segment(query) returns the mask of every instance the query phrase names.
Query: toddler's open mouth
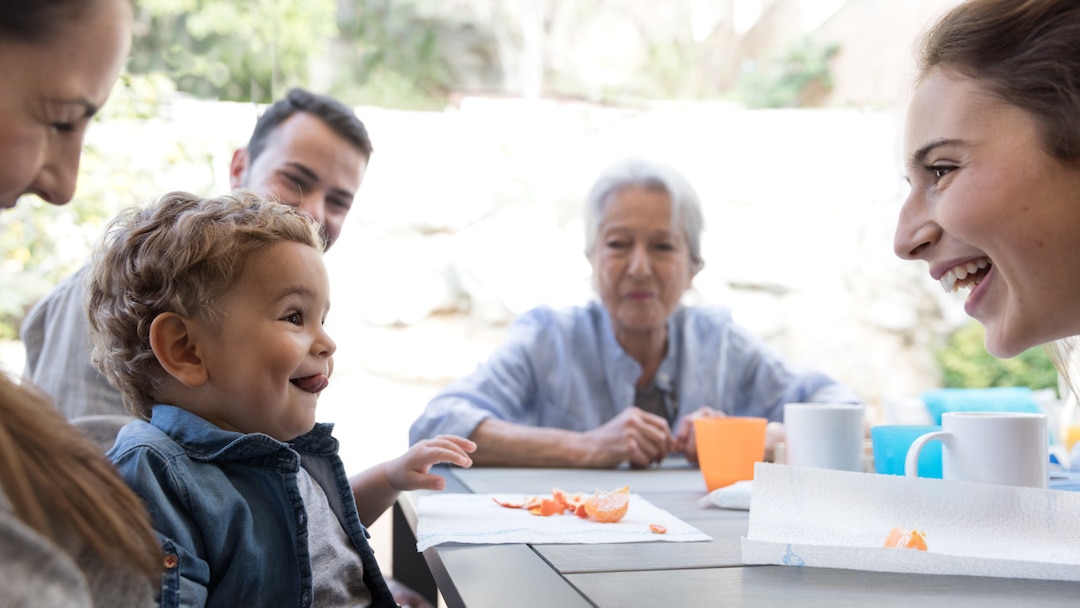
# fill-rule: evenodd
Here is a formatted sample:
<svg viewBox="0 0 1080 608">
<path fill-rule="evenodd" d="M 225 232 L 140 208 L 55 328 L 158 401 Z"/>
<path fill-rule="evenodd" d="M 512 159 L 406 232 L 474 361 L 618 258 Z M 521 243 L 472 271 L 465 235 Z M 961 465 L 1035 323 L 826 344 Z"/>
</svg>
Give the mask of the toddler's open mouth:
<svg viewBox="0 0 1080 608">
<path fill-rule="evenodd" d="M 324 374 L 315 374 L 313 375 L 289 380 L 301 389 L 311 393 L 318 393 L 325 389 L 329 383 L 328 377 Z"/>
</svg>

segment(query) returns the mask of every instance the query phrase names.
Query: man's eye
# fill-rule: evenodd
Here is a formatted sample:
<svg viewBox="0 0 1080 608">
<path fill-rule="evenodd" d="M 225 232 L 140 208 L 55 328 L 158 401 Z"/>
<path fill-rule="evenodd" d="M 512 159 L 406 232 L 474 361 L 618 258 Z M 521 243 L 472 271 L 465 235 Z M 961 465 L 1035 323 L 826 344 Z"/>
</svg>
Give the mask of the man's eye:
<svg viewBox="0 0 1080 608">
<path fill-rule="evenodd" d="M 329 199 L 328 202 L 333 206 L 343 211 L 349 211 L 351 207 L 352 200 L 336 199 Z"/>
<path fill-rule="evenodd" d="M 74 123 L 66 122 L 55 122 L 50 124 L 50 128 L 55 132 L 65 134 L 74 132 L 76 130 L 76 126 Z"/>
<path fill-rule="evenodd" d="M 306 188 L 307 184 L 307 180 L 301 176 L 286 173 L 282 175 L 291 187 L 295 187 L 297 190 L 302 191 Z"/>
</svg>

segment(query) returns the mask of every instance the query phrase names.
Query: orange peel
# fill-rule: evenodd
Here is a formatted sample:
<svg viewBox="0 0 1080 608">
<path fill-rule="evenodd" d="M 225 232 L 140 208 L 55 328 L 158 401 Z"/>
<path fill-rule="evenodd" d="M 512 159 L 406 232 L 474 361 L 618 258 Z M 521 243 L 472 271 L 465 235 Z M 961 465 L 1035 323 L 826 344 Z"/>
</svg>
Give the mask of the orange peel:
<svg viewBox="0 0 1080 608">
<path fill-rule="evenodd" d="M 492 500 L 501 507 L 528 510 L 532 515 L 545 516 L 560 515 L 569 512 L 583 518 L 606 523 L 617 522 L 625 516 L 629 505 L 629 487 L 625 486 L 611 492 L 596 491 L 592 496 L 587 497 L 581 493 L 569 493 L 558 488 L 552 488 L 551 497 L 532 496 L 524 497 L 521 502 L 503 501 L 492 496 Z"/>
</svg>

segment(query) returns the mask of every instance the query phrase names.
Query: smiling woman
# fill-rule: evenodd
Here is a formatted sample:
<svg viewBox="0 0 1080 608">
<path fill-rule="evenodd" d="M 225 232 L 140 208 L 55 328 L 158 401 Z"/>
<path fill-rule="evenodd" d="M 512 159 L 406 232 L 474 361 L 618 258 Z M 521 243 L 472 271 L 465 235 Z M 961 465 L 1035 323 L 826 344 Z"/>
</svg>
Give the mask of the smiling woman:
<svg viewBox="0 0 1080 608">
<path fill-rule="evenodd" d="M 0 581 L 0 606 L 141 606 L 154 604 L 151 581 L 159 577 L 163 559 L 141 500 L 121 481 L 95 444 L 64 420 L 43 393 L 0 372 Z M 64 204 L 72 197 L 84 132 L 92 116 L 105 101 L 127 53 L 132 20 L 130 0 L 19 0 L 5 3 L 0 25 L 0 209 L 12 208 L 23 194 L 34 194 L 51 203 Z"/>
<path fill-rule="evenodd" d="M 986 327 L 985 348 L 998 357 L 1011 357 L 1035 345 L 1059 341 L 1058 354 L 1069 352 L 1080 330 L 1080 150 L 1080 59 L 1075 45 L 1080 36 L 1080 5 L 1068 0 L 972 0 L 955 7 L 930 30 L 921 49 L 920 75 L 908 113 L 905 140 L 911 191 L 902 208 L 895 237 L 895 253 L 902 258 L 927 260 L 931 276 L 948 290 L 970 288 L 964 310 Z M 1068 361 L 1057 362 L 1064 372 Z"/>
<path fill-rule="evenodd" d="M 108 97 L 130 47 L 132 8 L 130 0 L 96 0 L 85 2 L 69 0 L 19 0 L 5 5 L 3 18 L 0 22 L 0 197 L 0 208 L 12 208 L 23 194 L 35 194 L 47 202 L 59 205 L 67 203 L 73 195 L 83 138 L 90 121 Z"/>
</svg>

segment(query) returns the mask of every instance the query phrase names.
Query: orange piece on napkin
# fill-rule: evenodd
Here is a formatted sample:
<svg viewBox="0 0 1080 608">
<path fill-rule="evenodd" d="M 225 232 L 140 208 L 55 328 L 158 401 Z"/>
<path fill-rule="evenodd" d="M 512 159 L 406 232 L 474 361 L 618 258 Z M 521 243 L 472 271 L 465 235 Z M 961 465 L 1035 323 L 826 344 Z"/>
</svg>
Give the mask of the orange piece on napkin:
<svg viewBox="0 0 1080 608">
<path fill-rule="evenodd" d="M 905 528 L 901 527 L 894 527 L 888 534 L 885 541 L 884 546 L 888 548 L 907 548 L 926 551 L 927 547 L 924 533 L 918 530 L 914 530 L 909 531 Z"/>
<path fill-rule="evenodd" d="M 598 491 L 584 502 L 585 510 L 589 517 L 599 522 L 612 523 L 620 520 L 627 514 L 629 503 L 629 489 L 627 485 L 621 488 L 610 492 Z"/>
<path fill-rule="evenodd" d="M 523 502 L 505 502 L 495 498 L 491 499 L 497 504 L 506 508 L 524 509 L 535 515 L 547 517 L 568 512 L 573 513 L 582 518 L 608 523 L 620 521 L 627 514 L 629 502 L 629 487 L 625 486 L 611 492 L 596 491 L 593 496 L 586 498 L 580 493 L 569 494 L 558 488 L 552 489 L 552 498 L 542 497 L 526 497 Z"/>
</svg>

